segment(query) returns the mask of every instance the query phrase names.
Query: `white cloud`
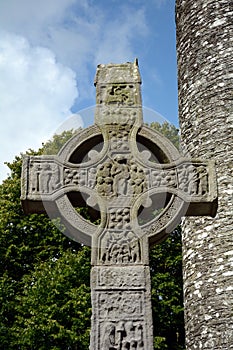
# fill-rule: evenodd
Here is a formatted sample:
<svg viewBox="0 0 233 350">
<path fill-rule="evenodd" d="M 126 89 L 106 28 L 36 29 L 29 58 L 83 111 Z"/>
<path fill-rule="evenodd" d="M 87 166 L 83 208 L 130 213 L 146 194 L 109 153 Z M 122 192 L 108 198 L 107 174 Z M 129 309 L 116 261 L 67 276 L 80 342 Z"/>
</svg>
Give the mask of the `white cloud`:
<svg viewBox="0 0 233 350">
<path fill-rule="evenodd" d="M 121 10 L 120 14 L 114 21 L 114 19 L 107 25 L 107 30 L 102 33 L 100 43 L 97 48 L 96 52 L 95 63 L 122 62 L 131 60 L 134 60 L 136 53 L 131 44 L 136 37 L 144 37 L 148 33 L 148 29 L 146 23 L 145 14 L 143 9 L 136 9 L 132 10 L 132 8 L 124 6 Z"/>
<path fill-rule="evenodd" d="M 41 0 L 38 7 L 38 3 L 33 0 L 20 0 L 20 2 L 17 0 L 9 0 L 5 1 L 0 1 L 0 22 L 2 27 L 9 31 L 24 32 L 28 30 L 29 28 L 32 29 L 32 33 L 28 32 L 27 34 L 32 38 L 37 29 L 37 36 L 42 28 L 50 23 L 55 24 L 61 22 L 66 15 L 69 9 L 77 0 L 59 0 L 59 4 L 57 0 Z"/>
<path fill-rule="evenodd" d="M 91 95 L 90 103 L 94 104 L 94 93 L 93 82 L 97 63 L 122 62 L 133 60 L 137 55 L 137 50 L 134 45 L 136 39 L 138 46 L 141 50 L 140 41 L 148 34 L 148 30 L 143 3 L 139 7 L 129 3 L 113 2 L 111 7 L 110 2 L 101 1 L 97 3 L 89 0 L 40 0 L 40 7 L 32 0 L 9 0 L 0 2 L 0 114 L 2 122 L 1 133 L 1 139 L 4 150 L 0 157 L 0 163 L 11 160 L 18 153 L 32 147 L 37 148 L 40 142 L 47 138 L 48 132 L 55 129 L 70 112 L 73 103 L 77 95 L 76 78 L 81 98 L 87 98 Z"/>
<path fill-rule="evenodd" d="M 114 1 L 105 3 L 105 1 L 95 2 L 88 0 L 60 0 L 59 3 L 55 0 L 41 0 L 39 8 L 33 0 L 9 0 L 6 2 L 0 2 L 0 28 L 14 32 L 27 37 L 33 45 L 47 47 L 53 51 L 60 62 L 70 67 L 77 72 L 78 82 L 81 96 L 87 97 L 89 92 L 88 88 L 93 81 L 96 65 L 100 63 L 117 62 L 133 60 L 137 54 L 133 44 L 135 40 L 139 43 L 141 38 L 148 34 L 148 30 L 143 9 L 145 5 L 135 6 L 129 2 L 127 6 L 123 3 Z"/>
<path fill-rule="evenodd" d="M 7 168 L 1 164 L 5 161 L 11 161 L 15 155 L 25 151 L 29 148 L 38 148 L 53 132 L 64 119 L 71 114 L 70 109 L 77 95 L 76 78 L 75 74 L 72 70 L 57 62 L 52 51 L 41 47 L 32 47 L 25 38 L 4 32 L 0 32 L 0 110 L 1 124 L 0 133 L 2 148 L 1 146 L 0 160 L 1 166 L 0 173 L 2 178 L 6 176 Z"/>
</svg>

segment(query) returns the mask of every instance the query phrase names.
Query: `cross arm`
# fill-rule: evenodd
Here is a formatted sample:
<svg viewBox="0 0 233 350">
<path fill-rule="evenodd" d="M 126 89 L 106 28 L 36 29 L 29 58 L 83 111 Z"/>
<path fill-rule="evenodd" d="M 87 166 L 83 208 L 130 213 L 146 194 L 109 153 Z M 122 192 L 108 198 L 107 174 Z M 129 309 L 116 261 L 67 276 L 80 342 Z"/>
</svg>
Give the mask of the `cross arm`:
<svg viewBox="0 0 233 350">
<path fill-rule="evenodd" d="M 26 214 L 33 213 L 45 213 L 49 211 L 51 212 L 56 211 L 56 199 L 73 190 L 78 191 L 80 186 L 85 185 L 86 181 L 86 169 L 84 169 L 79 165 L 75 164 L 61 163 L 57 156 L 25 156 L 23 160 L 21 183 L 21 200 L 24 211 Z"/>
<path fill-rule="evenodd" d="M 217 187 L 215 169 L 215 162 L 211 160 L 207 161 L 196 159 L 188 159 L 180 157 L 176 162 L 172 162 L 168 164 L 152 164 L 151 162 L 146 164 L 147 179 L 149 191 L 152 193 L 161 192 L 173 194 L 182 199 L 187 205 L 187 210 L 185 214 L 187 216 L 208 215 L 215 216 L 217 208 Z"/>
<path fill-rule="evenodd" d="M 59 176 L 60 172 L 58 164 L 55 162 L 54 157 L 48 156 L 25 156 L 23 159 L 21 181 L 21 201 L 23 209 L 26 214 L 35 213 L 45 213 L 46 211 L 43 204 L 44 201 L 50 201 L 51 195 L 54 189 L 55 191 L 55 182 L 59 183 Z"/>
<path fill-rule="evenodd" d="M 62 229 L 68 237 L 76 241 L 84 244 L 90 246 L 92 237 L 96 230 L 96 225 L 87 221 L 75 210 L 74 203 L 72 196 L 75 197 L 75 205 L 78 201 L 78 206 L 86 206 L 84 197 L 90 196 L 93 191 L 92 176 L 87 177 L 88 171 L 93 175 L 88 167 L 78 164 L 74 164 L 60 160 L 59 156 L 26 156 L 23 160 L 22 172 L 21 197 L 22 206 L 25 214 L 38 213 L 46 213 L 51 219 L 55 218 L 59 218 L 62 225 Z"/>
</svg>

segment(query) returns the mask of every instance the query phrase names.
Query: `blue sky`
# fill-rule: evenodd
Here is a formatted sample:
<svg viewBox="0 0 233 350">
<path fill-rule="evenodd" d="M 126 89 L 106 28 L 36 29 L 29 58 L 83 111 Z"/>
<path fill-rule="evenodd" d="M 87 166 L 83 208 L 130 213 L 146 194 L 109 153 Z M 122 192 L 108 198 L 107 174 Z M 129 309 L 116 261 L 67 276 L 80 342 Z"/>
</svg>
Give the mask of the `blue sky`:
<svg viewBox="0 0 233 350">
<path fill-rule="evenodd" d="M 133 61 L 137 56 L 143 83 L 142 92 L 144 106 L 157 112 L 174 125 L 178 125 L 175 35 L 175 0 L 58 0 L 40 0 L 39 4 L 34 0 L 9 0 L 0 2 L 0 106 L 1 124 L 0 135 L 2 143 L 0 158 L 0 180 L 7 176 L 7 168 L 3 165 L 3 161 L 12 161 L 15 155 L 30 148 L 36 149 L 56 131 L 59 125 L 64 124 L 72 114 L 95 105 L 95 89 L 93 84 L 97 63 L 117 63 Z M 86 126 L 90 121 L 76 119 L 77 124 Z"/>
</svg>

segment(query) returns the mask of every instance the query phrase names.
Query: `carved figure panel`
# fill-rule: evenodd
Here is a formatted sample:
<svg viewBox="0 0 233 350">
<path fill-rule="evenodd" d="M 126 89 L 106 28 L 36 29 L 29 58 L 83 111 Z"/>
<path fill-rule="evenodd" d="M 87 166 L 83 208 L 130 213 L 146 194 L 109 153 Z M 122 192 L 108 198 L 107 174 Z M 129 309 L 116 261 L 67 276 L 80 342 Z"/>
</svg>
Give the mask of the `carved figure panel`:
<svg viewBox="0 0 233 350">
<path fill-rule="evenodd" d="M 104 264 L 130 264 L 139 263 L 141 260 L 141 249 L 140 242 L 137 236 L 132 231 L 128 230 L 109 230 L 103 234 L 104 236 L 101 241 L 100 248 L 100 261 Z"/>
<path fill-rule="evenodd" d="M 144 292 L 140 291 L 135 291 L 131 292 L 125 291 L 118 292 L 103 292 L 99 293 L 98 303 L 100 307 L 99 308 L 99 319 L 108 320 L 119 320 L 130 315 L 131 318 L 133 319 L 142 317 L 143 311 L 144 296 Z"/>
<path fill-rule="evenodd" d="M 132 266 L 129 267 L 125 266 L 123 270 L 121 267 L 114 267 L 110 266 L 112 267 L 107 267 L 103 268 L 99 271 L 98 280 L 98 285 L 100 286 L 104 286 L 108 285 L 110 287 L 123 288 L 125 287 L 130 288 L 134 287 L 135 288 L 144 287 L 145 275 L 144 270 L 140 267 L 136 266 L 132 267 Z"/>
<path fill-rule="evenodd" d="M 112 160 L 110 160 L 98 166 L 96 177 L 96 189 L 99 194 L 103 196 L 117 196 L 134 195 L 138 195 L 142 193 L 148 187 L 145 173 L 143 169 L 136 163 L 132 159 L 128 159 L 123 155 L 118 155 Z"/>
<path fill-rule="evenodd" d="M 202 165 L 198 167 L 197 168 L 198 177 L 197 182 L 197 194 L 201 196 L 207 194 L 208 194 L 209 191 L 208 188 L 209 187 L 208 174 L 207 170 L 205 166 Z"/>
<path fill-rule="evenodd" d="M 109 84 L 105 86 L 103 85 L 102 84 L 100 94 L 101 92 L 100 103 L 104 102 L 105 104 L 109 104 L 126 105 L 130 106 L 135 104 L 135 95 L 136 89 L 134 84 Z"/>
<path fill-rule="evenodd" d="M 178 170 L 179 188 L 185 192 L 187 192 L 189 195 L 198 196 L 208 195 L 209 189 L 208 190 L 209 185 L 208 174 L 206 166 L 202 165 L 193 164 L 187 165 L 184 164 L 178 168 Z"/>
<path fill-rule="evenodd" d="M 60 180 L 60 171 L 59 167 L 56 163 L 52 162 L 51 163 L 47 162 L 31 162 L 30 165 L 30 175 L 31 179 L 30 186 L 30 193 L 35 193 L 46 194 L 51 193 L 60 187 L 61 183 Z"/>
<path fill-rule="evenodd" d="M 103 333 L 101 339 L 101 350 L 141 350 L 145 349 L 144 332 L 144 326 L 142 322 L 138 321 L 120 321 L 116 323 L 110 322 L 106 322 L 103 328 Z"/>
</svg>

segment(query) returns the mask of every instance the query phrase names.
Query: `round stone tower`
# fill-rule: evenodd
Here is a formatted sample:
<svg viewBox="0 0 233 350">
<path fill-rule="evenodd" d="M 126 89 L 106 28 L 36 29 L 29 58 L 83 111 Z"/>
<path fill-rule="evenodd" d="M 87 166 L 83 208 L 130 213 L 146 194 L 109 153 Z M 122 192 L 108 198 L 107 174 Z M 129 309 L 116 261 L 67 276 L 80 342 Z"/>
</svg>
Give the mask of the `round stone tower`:
<svg viewBox="0 0 233 350">
<path fill-rule="evenodd" d="M 218 210 L 215 219 L 207 217 L 201 218 L 192 217 L 184 219 L 183 226 L 183 257 L 185 314 L 186 332 L 186 350 L 201 349 L 233 349 L 233 190 L 232 186 L 233 178 L 233 45 L 233 0 L 176 0 L 177 43 L 179 98 L 179 112 L 182 146 L 192 158 L 215 159 L 218 187 Z"/>
</svg>

